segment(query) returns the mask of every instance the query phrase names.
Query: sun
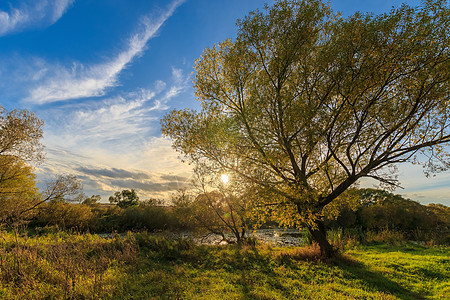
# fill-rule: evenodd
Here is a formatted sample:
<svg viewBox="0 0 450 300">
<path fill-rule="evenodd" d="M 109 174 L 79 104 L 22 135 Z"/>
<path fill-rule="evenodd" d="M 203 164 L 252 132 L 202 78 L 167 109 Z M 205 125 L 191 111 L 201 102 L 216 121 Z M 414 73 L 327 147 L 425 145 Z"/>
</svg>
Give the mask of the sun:
<svg viewBox="0 0 450 300">
<path fill-rule="evenodd" d="M 225 184 L 227 184 L 229 180 L 229 178 L 227 174 L 222 174 L 221 177 L 222 182 Z"/>
</svg>

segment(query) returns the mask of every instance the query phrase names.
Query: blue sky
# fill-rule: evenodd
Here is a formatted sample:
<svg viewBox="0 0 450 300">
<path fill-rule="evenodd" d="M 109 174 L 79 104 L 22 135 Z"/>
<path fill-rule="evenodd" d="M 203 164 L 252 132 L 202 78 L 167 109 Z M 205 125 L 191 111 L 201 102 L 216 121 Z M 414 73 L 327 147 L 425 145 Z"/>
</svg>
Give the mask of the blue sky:
<svg viewBox="0 0 450 300">
<path fill-rule="evenodd" d="M 25 108 L 35 112 L 45 121 L 44 138 L 47 159 L 37 170 L 39 180 L 44 182 L 58 174 L 72 173 L 82 180 L 87 195 L 100 194 L 105 199 L 116 191 L 127 188 L 135 188 L 142 197 L 164 197 L 187 182 L 190 176 L 190 168 L 178 160 L 178 154 L 172 150 L 170 140 L 161 137 L 159 119 L 173 108 L 198 108 L 191 82 L 194 60 L 200 56 L 204 48 L 227 38 L 234 38 L 236 30 L 235 21 L 251 11 L 274 1 L 246 0 L 188 0 L 184 1 L 122 0 L 41 0 L 15 1 L 1 0 L 0 5 L 0 104 L 8 109 Z M 425 178 L 419 166 L 405 166 L 400 169 L 400 179 L 405 189 L 395 191 L 423 203 L 438 202 L 450 205 L 449 174 L 444 173 L 430 179 Z M 333 9 L 349 15 L 357 11 L 379 13 L 386 12 L 393 6 L 398 6 L 402 1 L 342 1 L 329 2 Z M 418 5 L 419 1 L 409 0 L 407 4 Z"/>
</svg>

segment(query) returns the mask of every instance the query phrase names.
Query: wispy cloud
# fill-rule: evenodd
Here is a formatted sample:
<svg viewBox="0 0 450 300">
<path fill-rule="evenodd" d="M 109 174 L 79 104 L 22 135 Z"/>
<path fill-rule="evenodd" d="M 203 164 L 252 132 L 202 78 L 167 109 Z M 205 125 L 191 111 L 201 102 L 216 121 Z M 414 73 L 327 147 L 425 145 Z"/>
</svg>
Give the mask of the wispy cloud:
<svg viewBox="0 0 450 300">
<path fill-rule="evenodd" d="M 22 31 L 29 28 L 35 27 L 50 26 L 62 17 L 74 0 L 37 0 L 35 1 L 29 1 L 29 5 L 24 3 L 18 8 L 11 7 L 9 11 L 0 11 L 0 36 Z"/>
<path fill-rule="evenodd" d="M 121 71 L 126 68 L 133 59 L 139 56 L 144 52 L 147 42 L 156 35 L 158 31 L 165 22 L 183 1 L 174 1 L 167 10 L 156 19 L 151 19 L 147 17 L 142 18 L 140 24 L 140 29 L 128 39 L 126 49 L 118 54 L 111 60 L 102 63 L 91 65 L 87 65 L 77 62 L 73 62 L 71 66 L 67 67 L 60 65 L 52 65 L 48 64 L 36 72 L 37 80 L 36 85 L 30 92 L 28 96 L 25 100 L 32 103 L 41 104 L 72 99 L 91 97 L 97 97 L 105 95 L 107 89 L 118 85 L 118 77 Z"/>
<path fill-rule="evenodd" d="M 166 82 L 156 81 L 153 87 L 120 94 L 114 97 L 87 101 L 80 103 L 62 103 L 56 107 L 43 109 L 39 114 L 45 114 L 46 124 L 44 139 L 48 155 L 46 160 L 39 170 L 38 178 L 61 173 L 67 173 L 75 175 L 81 178 L 87 193 L 98 193 L 104 196 L 125 188 L 134 188 L 144 197 L 165 197 L 172 191 L 183 186 L 188 180 L 190 167 L 181 163 L 176 152 L 172 149 L 170 140 L 159 136 L 159 119 L 168 108 L 171 100 L 187 88 L 187 76 L 180 69 L 172 68 L 172 78 Z"/>
<path fill-rule="evenodd" d="M 76 108 L 73 106 L 64 106 L 46 111 L 47 124 L 46 131 L 45 142 L 54 145 L 64 145 L 67 147 L 78 148 L 82 147 L 91 148 L 112 148 L 119 153 L 121 149 L 125 149 L 121 143 L 129 143 L 126 147 L 130 149 L 138 146 L 136 140 L 145 139 L 150 133 L 150 129 L 149 123 L 157 120 L 157 115 L 151 113 L 167 109 L 154 99 L 156 93 L 147 89 L 141 89 L 134 92 L 117 96 L 99 101 L 93 101 L 85 103 Z"/>
</svg>

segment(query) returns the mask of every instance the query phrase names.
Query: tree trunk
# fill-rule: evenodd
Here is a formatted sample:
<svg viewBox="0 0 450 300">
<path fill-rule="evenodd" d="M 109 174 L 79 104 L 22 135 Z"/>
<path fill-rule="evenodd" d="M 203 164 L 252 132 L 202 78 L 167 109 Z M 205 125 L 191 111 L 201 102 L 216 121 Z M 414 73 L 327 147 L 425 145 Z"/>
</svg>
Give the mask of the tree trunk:
<svg viewBox="0 0 450 300">
<path fill-rule="evenodd" d="M 308 229 L 310 233 L 313 240 L 313 241 L 317 242 L 320 248 L 321 256 L 323 258 L 329 258 L 333 257 L 336 253 L 335 249 L 333 247 L 329 242 L 327 239 L 327 236 L 325 226 L 323 222 L 321 221 L 316 221 L 316 228 L 308 227 Z"/>
</svg>

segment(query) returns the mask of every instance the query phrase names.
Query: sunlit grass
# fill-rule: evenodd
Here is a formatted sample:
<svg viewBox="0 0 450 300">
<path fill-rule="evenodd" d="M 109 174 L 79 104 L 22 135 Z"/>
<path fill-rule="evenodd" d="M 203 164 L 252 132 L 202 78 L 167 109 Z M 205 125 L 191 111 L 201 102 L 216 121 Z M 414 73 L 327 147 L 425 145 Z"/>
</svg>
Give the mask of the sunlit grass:
<svg viewBox="0 0 450 300">
<path fill-rule="evenodd" d="M 1 258 L 0 293 L 2 299 L 101 299 L 305 299 L 447 299 L 450 292 L 450 252 L 448 247 L 425 247 L 416 245 L 396 246 L 377 245 L 356 247 L 345 251 L 339 258 L 329 261 L 318 261 L 318 249 L 314 246 L 303 248 L 274 248 L 262 245 L 244 245 L 214 246 L 198 245 L 186 240 L 170 241 L 145 234 L 129 234 L 125 237 L 117 236 L 111 239 L 105 239 L 92 235 L 77 235 L 60 233 L 28 238 L 21 237 L 17 246 L 13 235 L 3 232 L 0 253 Z"/>
</svg>

